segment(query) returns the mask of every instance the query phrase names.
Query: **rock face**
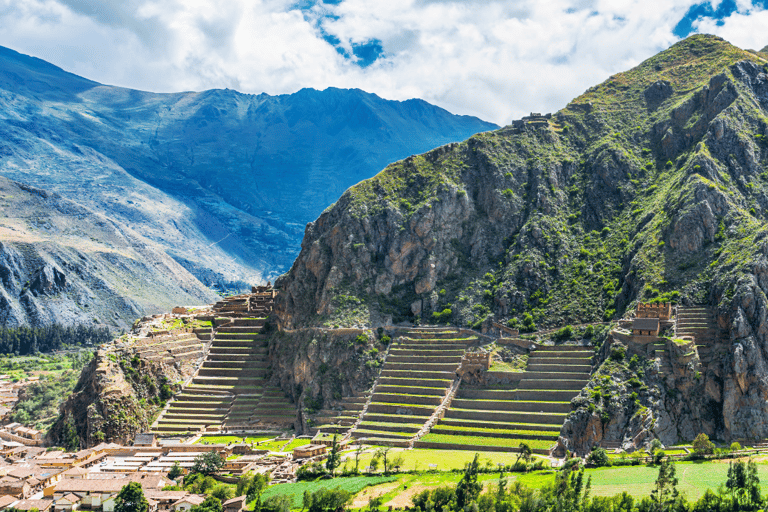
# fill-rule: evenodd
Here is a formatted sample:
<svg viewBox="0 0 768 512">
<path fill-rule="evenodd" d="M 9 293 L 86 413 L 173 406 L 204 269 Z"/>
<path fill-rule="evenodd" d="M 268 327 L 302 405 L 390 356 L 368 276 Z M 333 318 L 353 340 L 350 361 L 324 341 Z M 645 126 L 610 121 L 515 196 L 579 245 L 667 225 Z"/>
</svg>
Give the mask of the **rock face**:
<svg viewBox="0 0 768 512">
<path fill-rule="evenodd" d="M 290 271 L 276 282 L 284 292 L 275 312 L 282 327 L 295 328 L 318 324 L 371 327 L 412 320 L 427 321 L 447 308 L 454 324 L 477 326 L 490 319 L 512 325 L 558 325 L 615 318 L 637 301 L 678 296 L 684 304 L 708 304 L 717 308 L 719 325 L 727 331 L 729 353 L 708 367 L 699 381 L 692 372 L 682 372 L 678 382 L 661 382 L 640 403 L 650 411 L 653 429 L 635 414 L 609 421 L 599 433 L 591 413 L 573 421 L 585 447 L 596 438 L 637 428 L 668 439 L 684 439 L 701 430 L 723 439 L 768 437 L 766 357 L 768 353 L 767 288 L 768 148 L 768 61 L 711 36 L 692 36 L 631 70 L 590 89 L 549 119 L 522 122 L 392 164 L 375 177 L 347 190 L 336 204 L 307 226 L 300 254 Z M 691 402 L 669 396 L 667 390 L 703 397 Z"/>
<path fill-rule="evenodd" d="M 136 317 L 169 309 L 175 305 L 212 302 L 216 296 L 155 244 L 125 226 L 54 194 L 0 177 L 0 324 L 7 327 L 24 325 L 39 326 L 57 323 L 65 325 L 96 324 L 122 330 L 131 326 Z"/>
<path fill-rule="evenodd" d="M 323 408 L 330 409 L 343 397 L 360 396 L 369 391 L 378 372 L 386 345 L 380 344 L 378 334 L 372 331 L 352 329 L 301 329 L 303 330 L 276 333 L 270 340 L 270 359 L 273 381 L 283 389 L 297 406 L 299 432 L 307 427 L 308 414 Z"/>
<path fill-rule="evenodd" d="M 66 72 L 43 61 L 0 48 L 0 175 L 58 193 L 132 228 L 159 245 L 200 278 L 208 279 L 212 271 L 223 280 L 265 281 L 285 271 L 297 254 L 303 226 L 339 197 L 346 188 L 370 176 L 394 160 L 497 127 L 473 117 L 457 116 L 420 100 L 389 101 L 359 90 L 304 90 L 280 96 L 242 94 L 232 90 L 155 94 L 99 84 Z"/>
<path fill-rule="evenodd" d="M 104 441 L 125 444 L 130 444 L 136 434 L 147 431 L 158 412 L 163 387 L 182 380 L 188 376 L 178 365 L 146 360 L 139 357 L 133 358 L 126 352 L 100 350 L 89 365 L 83 371 L 73 393 L 62 406 L 59 418 L 48 433 L 51 442 L 60 445 L 66 444 L 67 429 L 72 428 L 77 433 L 81 447 L 89 447 Z"/>
</svg>

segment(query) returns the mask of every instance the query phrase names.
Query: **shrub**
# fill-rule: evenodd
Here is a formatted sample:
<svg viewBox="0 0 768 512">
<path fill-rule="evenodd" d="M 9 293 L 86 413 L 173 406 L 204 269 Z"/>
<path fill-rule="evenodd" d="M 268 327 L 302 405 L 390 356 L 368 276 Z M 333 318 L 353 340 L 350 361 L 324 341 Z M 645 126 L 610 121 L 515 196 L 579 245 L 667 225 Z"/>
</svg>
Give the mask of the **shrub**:
<svg viewBox="0 0 768 512">
<path fill-rule="evenodd" d="M 450 322 L 452 317 L 452 311 L 450 308 L 446 308 L 440 312 L 432 312 L 431 318 L 434 323 L 441 324 L 446 324 Z"/>
<path fill-rule="evenodd" d="M 730 446 L 730 451 L 733 452 L 739 451 L 742 449 L 741 445 L 737 442 L 733 442 Z"/>
<path fill-rule="evenodd" d="M 554 338 L 559 341 L 570 339 L 574 336 L 574 330 L 572 326 L 568 325 L 560 329 L 554 333 Z"/>
<path fill-rule="evenodd" d="M 591 463 L 598 467 L 609 466 L 612 464 L 605 449 L 601 447 L 595 447 L 587 457 L 587 462 Z"/>
<path fill-rule="evenodd" d="M 708 436 L 704 433 L 700 433 L 693 442 L 692 445 L 695 455 L 700 456 L 709 455 L 714 453 L 715 445 L 710 440 Z"/>
<path fill-rule="evenodd" d="M 616 346 L 611 349 L 610 359 L 614 361 L 619 362 L 624 360 L 626 356 L 626 348 L 620 345 Z"/>
</svg>

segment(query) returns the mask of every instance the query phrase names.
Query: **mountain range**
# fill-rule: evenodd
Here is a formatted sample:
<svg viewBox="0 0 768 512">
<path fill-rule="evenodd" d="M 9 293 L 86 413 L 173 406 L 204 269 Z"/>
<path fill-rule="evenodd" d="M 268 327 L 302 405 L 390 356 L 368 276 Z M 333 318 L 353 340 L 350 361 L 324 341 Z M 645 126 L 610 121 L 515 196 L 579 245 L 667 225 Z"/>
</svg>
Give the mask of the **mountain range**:
<svg viewBox="0 0 768 512">
<path fill-rule="evenodd" d="M 134 233 L 154 255 L 166 254 L 192 274 L 182 280 L 196 279 L 209 288 L 239 290 L 286 272 L 297 255 L 304 227 L 340 196 L 346 188 L 374 174 L 390 162 L 497 126 L 472 117 L 455 115 L 421 100 L 389 101 L 359 90 L 328 89 L 321 91 L 306 89 L 287 95 L 249 95 L 230 90 L 157 94 L 103 85 L 75 75 L 42 60 L 0 47 L 0 175 L 32 188 L 74 202 L 122 231 Z M 131 293 L 125 297 L 134 307 L 118 310 L 125 313 L 119 325 L 132 321 L 129 315 L 159 311 L 149 305 L 168 307 L 175 301 L 193 302 L 212 298 L 198 283 L 184 285 L 195 292 L 187 295 L 174 284 L 169 289 L 157 284 L 167 297 L 160 304 Z M 17 306 L 21 296 L 7 288 L 4 313 L 24 322 L 70 321 L 78 315 L 21 314 Z M 134 281 L 147 277 L 124 268 L 125 278 Z M 88 244 L 88 227 L 80 228 Z M 37 267 L 24 270 L 29 275 L 41 270 Z"/>
<path fill-rule="evenodd" d="M 202 279 L 214 271 L 228 279 L 252 282 L 272 278 L 287 270 L 298 252 L 304 225 L 333 203 L 347 187 L 371 176 L 392 161 L 497 127 L 476 118 L 455 115 L 421 100 L 389 101 L 359 90 L 327 89 L 323 91 L 305 89 L 290 95 L 249 95 L 230 90 L 157 94 L 103 85 L 66 72 L 44 61 L 0 47 L 0 175 L 60 194 L 141 232 Z"/>
</svg>

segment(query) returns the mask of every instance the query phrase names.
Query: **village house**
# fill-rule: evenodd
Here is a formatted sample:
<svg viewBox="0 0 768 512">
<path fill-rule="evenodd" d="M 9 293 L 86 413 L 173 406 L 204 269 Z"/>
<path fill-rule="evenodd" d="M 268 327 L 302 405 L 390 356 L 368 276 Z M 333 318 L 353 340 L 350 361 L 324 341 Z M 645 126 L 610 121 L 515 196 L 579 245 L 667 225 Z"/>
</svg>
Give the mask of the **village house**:
<svg viewBox="0 0 768 512">
<path fill-rule="evenodd" d="M 48 512 L 53 510 L 53 501 L 49 499 L 27 499 L 16 502 L 12 505 L 15 509 L 23 511 L 37 510 L 40 512 Z"/>
<path fill-rule="evenodd" d="M 224 502 L 222 506 L 223 506 L 223 512 L 241 512 L 245 509 L 246 501 L 246 496 L 240 496 Z"/>
<path fill-rule="evenodd" d="M 205 498 L 199 495 L 191 494 L 174 503 L 171 509 L 172 512 L 188 512 L 194 506 L 202 504 Z"/>
</svg>

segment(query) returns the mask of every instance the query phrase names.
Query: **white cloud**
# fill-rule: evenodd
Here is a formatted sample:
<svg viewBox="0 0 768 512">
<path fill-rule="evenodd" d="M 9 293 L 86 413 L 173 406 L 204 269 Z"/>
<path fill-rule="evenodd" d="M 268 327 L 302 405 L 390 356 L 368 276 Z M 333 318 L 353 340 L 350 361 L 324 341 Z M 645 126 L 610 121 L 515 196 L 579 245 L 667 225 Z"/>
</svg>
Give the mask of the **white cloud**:
<svg viewBox="0 0 768 512">
<path fill-rule="evenodd" d="M 704 18 L 694 23 L 694 27 L 698 33 L 713 33 L 742 48 L 759 50 L 768 45 L 768 10 L 762 9 L 752 6 L 748 0 L 740 0 L 737 4 L 740 9 L 719 23 L 711 18 Z"/>
<path fill-rule="evenodd" d="M 392 99 L 422 98 L 456 113 L 471 114 L 503 124 L 530 111 L 555 111 L 593 84 L 634 65 L 677 41 L 671 30 L 697 0 L 514 0 L 387 0 L 346 0 L 336 5 L 319 4 L 310 11 L 299 11 L 292 0 L 0 0 L 0 44 L 50 61 L 73 72 L 104 83 L 160 92 L 228 87 L 251 93 L 290 93 L 304 87 L 356 87 Z M 705 19 L 694 26 L 700 31 L 715 32 L 741 46 L 762 48 L 768 41 L 758 42 L 768 19 L 765 11 L 744 8 L 720 26 Z M 354 45 L 380 39 L 385 56 L 365 69 L 346 59 L 324 40 L 319 28 L 340 40 L 342 47 L 350 53 Z"/>
</svg>

